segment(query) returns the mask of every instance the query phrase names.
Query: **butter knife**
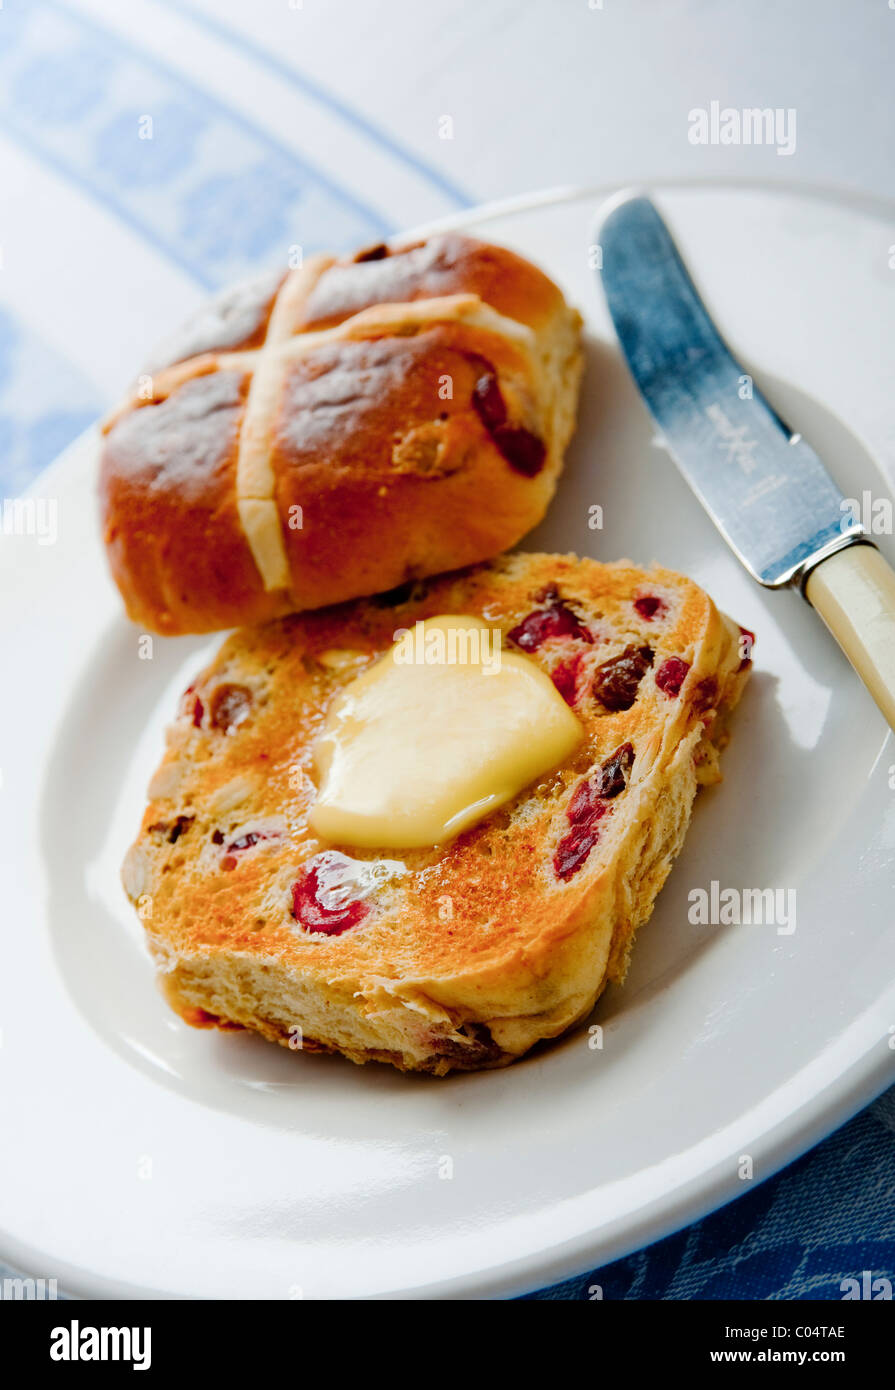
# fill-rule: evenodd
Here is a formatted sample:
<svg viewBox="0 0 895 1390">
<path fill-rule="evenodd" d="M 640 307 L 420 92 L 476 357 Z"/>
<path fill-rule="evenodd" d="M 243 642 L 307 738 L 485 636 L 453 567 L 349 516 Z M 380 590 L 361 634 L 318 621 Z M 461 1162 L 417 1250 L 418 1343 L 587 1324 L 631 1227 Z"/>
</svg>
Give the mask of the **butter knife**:
<svg viewBox="0 0 895 1390">
<path fill-rule="evenodd" d="M 614 201 L 598 227 L 602 280 L 609 311 L 631 373 L 676 464 L 734 553 L 757 582 L 769 588 L 797 587 L 826 624 L 889 723 L 895 730 L 895 573 L 856 519 L 813 448 L 781 420 L 722 340 L 694 286 L 662 217 L 649 198 L 632 193 Z"/>
</svg>

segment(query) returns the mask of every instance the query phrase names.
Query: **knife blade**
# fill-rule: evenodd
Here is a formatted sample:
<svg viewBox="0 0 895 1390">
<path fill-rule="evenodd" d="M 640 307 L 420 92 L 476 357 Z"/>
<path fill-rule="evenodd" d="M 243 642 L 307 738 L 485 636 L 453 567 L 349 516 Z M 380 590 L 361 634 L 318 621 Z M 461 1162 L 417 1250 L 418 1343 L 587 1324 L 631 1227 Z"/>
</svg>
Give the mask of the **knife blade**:
<svg viewBox="0 0 895 1390">
<path fill-rule="evenodd" d="M 675 462 L 733 550 L 756 580 L 770 588 L 798 582 L 811 564 L 865 534 L 812 447 L 783 422 L 724 343 L 708 313 L 654 204 L 644 196 L 631 196 L 613 207 L 598 230 L 603 262 L 602 281 L 610 314 L 633 376 Z"/>
<path fill-rule="evenodd" d="M 797 585 L 833 633 L 889 722 L 895 729 L 895 573 L 868 537 L 810 444 L 783 422 L 721 338 L 655 205 L 645 195 L 627 194 L 614 201 L 601 220 L 595 238 L 601 249 L 601 277 L 609 311 L 628 365 L 672 458 L 736 555 L 754 578 L 768 588 Z"/>
</svg>

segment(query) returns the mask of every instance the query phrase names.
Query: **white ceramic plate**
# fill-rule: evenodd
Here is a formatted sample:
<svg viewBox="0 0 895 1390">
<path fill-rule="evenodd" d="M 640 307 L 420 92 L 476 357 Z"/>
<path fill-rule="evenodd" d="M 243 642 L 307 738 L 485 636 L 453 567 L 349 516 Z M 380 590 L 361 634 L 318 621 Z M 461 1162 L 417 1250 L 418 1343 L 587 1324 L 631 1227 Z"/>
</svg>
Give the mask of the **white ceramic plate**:
<svg viewBox="0 0 895 1390">
<path fill-rule="evenodd" d="M 5 938 L 0 994 L 0 1096 L 5 1134 L 0 1150 L 0 1255 L 79 1294 L 271 1297 L 508 1295 L 575 1273 L 649 1242 L 744 1191 L 740 1156 L 751 1155 L 757 1182 L 832 1128 L 895 1078 L 895 928 L 892 909 L 895 808 L 893 737 L 835 646 L 799 596 L 766 594 L 740 571 L 661 449 L 620 363 L 586 257 L 597 193 L 540 199 L 461 220 L 541 261 L 585 312 L 592 340 L 580 424 L 559 498 L 528 546 L 661 561 L 703 582 L 722 607 L 758 634 L 755 674 L 736 722 L 721 787 L 700 794 L 686 847 L 638 944 L 629 981 L 598 1005 L 604 1048 L 590 1049 L 587 1029 L 505 1071 L 435 1081 L 326 1058 L 301 1058 L 246 1035 L 193 1032 L 168 1012 L 156 991 L 138 927 L 118 884 L 118 864 L 139 823 L 144 790 L 178 694 L 214 642 L 158 639 L 145 661 L 106 574 L 94 518 L 95 438 L 81 439 L 40 481 L 34 494 L 58 501 L 60 538 L 52 547 L 9 536 L 0 545 L 3 680 L 0 684 L 0 857 Z M 892 221 L 829 201 L 761 189 L 667 189 L 660 198 L 721 324 L 778 406 L 824 453 L 847 495 L 886 495 L 872 455 L 891 461 L 895 434 Z M 769 926 L 692 927 L 688 920 L 688 892 L 716 881 L 723 887 L 795 889 L 798 927 L 788 936 Z M 603 531 L 588 529 L 590 505 L 603 507 Z"/>
</svg>

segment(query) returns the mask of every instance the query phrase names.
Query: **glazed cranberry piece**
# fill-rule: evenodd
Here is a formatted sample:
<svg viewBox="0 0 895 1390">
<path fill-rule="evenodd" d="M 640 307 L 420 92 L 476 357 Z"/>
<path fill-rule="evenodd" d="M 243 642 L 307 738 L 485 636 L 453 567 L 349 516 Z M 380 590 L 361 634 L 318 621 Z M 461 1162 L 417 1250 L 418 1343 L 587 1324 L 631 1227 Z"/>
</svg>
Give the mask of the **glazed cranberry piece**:
<svg viewBox="0 0 895 1390">
<path fill-rule="evenodd" d="M 555 687 L 567 704 L 571 706 L 575 704 L 578 671 L 580 663 L 580 656 L 575 656 L 569 660 L 559 662 L 550 674 Z"/>
<path fill-rule="evenodd" d="M 593 693 L 606 709 L 615 712 L 627 710 L 633 705 L 637 695 L 640 681 L 653 662 L 653 650 L 647 646 L 636 646 L 632 644 L 626 647 L 622 654 L 603 663 L 596 670 L 593 682 Z"/>
<path fill-rule="evenodd" d="M 307 931 L 336 936 L 357 925 L 367 916 L 369 908 L 360 900 L 349 900 L 337 906 L 327 906 L 322 900 L 323 886 L 320 881 L 320 866 L 311 861 L 304 875 L 292 885 L 292 915 Z"/>
<path fill-rule="evenodd" d="M 585 862 L 598 837 L 598 832 L 592 824 L 577 826 L 560 840 L 553 858 L 554 867 L 557 877 L 564 881 L 570 878 Z"/>
<path fill-rule="evenodd" d="M 495 372 L 488 371 L 478 378 L 473 389 L 472 402 L 475 409 L 486 429 L 492 432 L 505 424 L 507 416 L 506 407 Z"/>
<path fill-rule="evenodd" d="M 652 621 L 655 617 L 663 618 L 667 610 L 667 605 L 660 597 L 652 595 L 644 595 L 634 600 L 634 607 L 640 617 L 646 621 Z"/>
<path fill-rule="evenodd" d="M 740 672 L 751 664 L 751 654 L 756 639 L 754 633 L 738 624 L 740 635 L 740 649 L 742 656 L 738 669 Z"/>
<path fill-rule="evenodd" d="M 201 726 L 204 713 L 204 707 L 200 698 L 194 695 L 195 686 L 192 683 L 184 692 L 182 699 L 182 706 L 184 711 L 191 715 L 193 725 L 197 728 Z"/>
<path fill-rule="evenodd" d="M 546 449 L 542 440 L 523 426 L 508 424 L 507 411 L 495 371 L 487 370 L 476 381 L 472 395 L 472 404 L 483 424 L 490 434 L 495 444 L 511 467 L 526 476 L 535 476 L 543 467 L 546 456 Z"/>
<path fill-rule="evenodd" d="M 574 612 L 557 596 L 551 598 L 549 607 L 534 611 L 526 616 L 508 635 L 509 639 L 526 652 L 536 651 L 547 639 L 566 637 L 592 643 L 593 637 L 587 628 L 581 624 Z"/>
<path fill-rule="evenodd" d="M 656 686 L 670 697 L 677 697 L 691 667 L 688 663 L 677 657 L 669 657 L 656 672 Z"/>
<path fill-rule="evenodd" d="M 580 783 L 570 801 L 566 812 L 567 818 L 572 825 L 581 825 L 591 823 L 601 818 L 605 813 L 607 809 L 595 781 L 589 781 L 585 780 Z"/>
<path fill-rule="evenodd" d="M 543 468 L 546 457 L 546 448 L 542 440 L 532 432 L 521 426 L 503 425 L 492 431 L 492 438 L 503 456 L 513 469 L 527 477 L 535 477 Z"/>
<path fill-rule="evenodd" d="M 243 685 L 226 683 L 217 686 L 211 696 L 210 707 L 211 724 L 217 730 L 228 733 L 235 728 L 248 716 L 252 701 L 251 691 Z"/>
<path fill-rule="evenodd" d="M 600 836 L 596 824 L 605 814 L 608 809 L 606 803 L 600 796 L 596 784 L 591 781 L 583 781 L 575 790 L 565 814 L 572 828 L 559 842 L 553 858 L 555 872 L 560 879 L 567 880 L 583 865 Z"/>
<path fill-rule="evenodd" d="M 599 837 L 597 822 L 612 810 L 608 802 L 626 789 L 626 775 L 632 768 L 634 760 L 633 746 L 629 742 L 622 745 L 603 762 L 596 778 L 580 782 L 567 806 L 566 817 L 573 828 L 559 842 L 553 860 L 555 872 L 560 879 L 567 880 L 583 865 Z"/>
</svg>

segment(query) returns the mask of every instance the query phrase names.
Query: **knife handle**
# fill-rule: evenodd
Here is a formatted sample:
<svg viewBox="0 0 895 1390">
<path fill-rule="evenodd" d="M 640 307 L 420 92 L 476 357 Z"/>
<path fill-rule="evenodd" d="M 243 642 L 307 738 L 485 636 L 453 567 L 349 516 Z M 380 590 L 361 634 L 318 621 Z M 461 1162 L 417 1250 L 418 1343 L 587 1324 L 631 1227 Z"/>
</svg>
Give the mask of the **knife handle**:
<svg viewBox="0 0 895 1390">
<path fill-rule="evenodd" d="M 895 573 L 879 550 L 870 543 L 855 543 L 836 552 L 811 570 L 805 585 L 805 596 L 822 618 L 874 699 L 891 728 L 895 731 Z"/>
</svg>

